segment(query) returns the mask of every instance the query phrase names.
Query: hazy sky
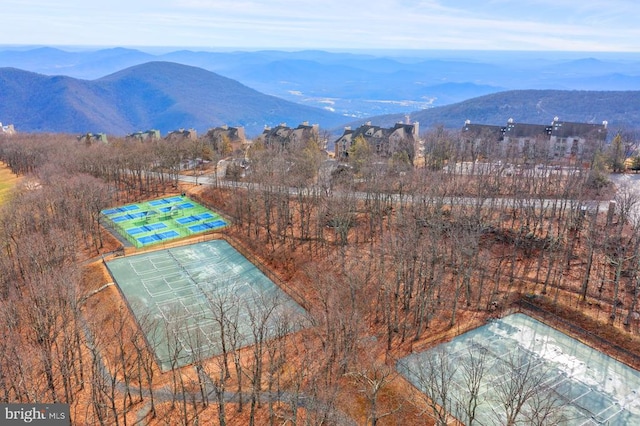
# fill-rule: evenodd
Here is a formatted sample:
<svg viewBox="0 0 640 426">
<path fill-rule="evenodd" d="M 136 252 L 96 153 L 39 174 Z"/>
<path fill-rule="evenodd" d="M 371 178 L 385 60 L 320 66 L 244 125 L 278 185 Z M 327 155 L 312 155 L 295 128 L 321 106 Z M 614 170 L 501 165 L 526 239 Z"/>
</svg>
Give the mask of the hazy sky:
<svg viewBox="0 0 640 426">
<path fill-rule="evenodd" d="M 150 46 L 178 46 L 211 48 L 232 47 L 237 48 L 412 49 L 613 51 L 640 51 L 640 0 L 540 0 L 518 1 L 496 0 L 249 0 L 2 0 L 0 15 L 0 44 L 21 45 Z"/>
</svg>

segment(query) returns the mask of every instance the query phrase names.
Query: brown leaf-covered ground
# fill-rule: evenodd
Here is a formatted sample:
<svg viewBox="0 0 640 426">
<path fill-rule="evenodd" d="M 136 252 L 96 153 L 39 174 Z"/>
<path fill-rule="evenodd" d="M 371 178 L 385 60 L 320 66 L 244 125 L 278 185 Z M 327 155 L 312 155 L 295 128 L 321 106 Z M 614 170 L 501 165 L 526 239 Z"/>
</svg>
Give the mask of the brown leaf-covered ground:
<svg viewBox="0 0 640 426">
<path fill-rule="evenodd" d="M 606 307 L 590 298 L 583 302 L 576 293 L 580 283 L 572 281 L 571 267 L 564 277 L 562 288 L 550 288 L 545 296 L 541 294 L 532 272 L 530 282 L 520 284 L 517 288 L 503 289 L 503 300 L 492 309 L 484 310 L 461 307 L 455 327 L 450 327 L 448 316 L 435 316 L 430 326 L 418 340 L 408 339 L 403 343 L 395 340 L 392 351 L 387 351 L 383 340 L 384 330 L 382 326 L 376 328 L 374 321 L 367 321 L 363 331 L 370 344 L 361 350 L 360 364 L 363 369 L 371 368 L 375 365 L 386 365 L 393 369 L 396 360 L 412 352 L 422 351 L 481 325 L 489 318 L 517 311 L 522 311 L 636 368 L 640 368 L 640 340 L 637 321 L 625 327 L 620 319 L 611 321 Z M 238 247 L 257 258 L 286 284 L 285 290 L 296 300 L 303 301 L 313 312 L 320 309 L 318 291 L 310 282 L 304 271 L 313 265 L 320 270 L 330 271 L 335 268 L 331 254 L 313 255 L 304 249 L 290 250 L 285 247 L 274 247 L 256 239 L 249 238 L 242 229 L 231 225 L 223 234 Z M 84 308 L 86 316 L 98 329 L 112 327 L 117 313 L 123 314 L 127 332 L 136 333 L 136 326 L 115 285 L 92 293 L 112 281 L 99 259 L 85 268 L 84 291 L 89 295 Z M 417 425 L 428 424 L 432 421 L 426 413 L 426 408 L 416 395 L 417 390 L 399 375 L 394 374 L 388 386 L 383 387 L 378 399 L 378 414 L 386 414 L 378 420 L 380 425 Z M 353 419 L 358 424 L 367 424 L 368 402 L 354 381 L 346 375 L 340 378 L 340 392 L 336 400 L 338 409 Z M 222 190 L 211 191 L 201 186 L 180 188 L 215 210 L 224 213 L 229 207 L 229 193 Z M 299 348 L 303 339 L 311 349 L 319 342 L 313 342 L 313 331 L 303 330 L 292 336 L 290 344 L 292 348 L 284 368 L 295 370 L 306 358 Z M 174 424 L 183 417 L 178 404 L 160 400 L 157 407 L 158 415 L 154 420 L 147 416 L 147 424 Z M 248 423 L 248 410 L 238 413 L 233 408 L 235 403 L 229 402 L 227 412 L 227 424 L 243 425 Z M 200 424 L 217 424 L 216 401 L 210 401 L 210 406 L 198 411 Z M 171 386 L 172 374 L 157 371 L 156 385 L 159 390 Z M 131 408 L 128 418 L 133 420 L 146 414 L 148 406 L 143 403 Z M 263 403 L 256 417 L 257 424 L 268 423 L 268 404 Z M 115 250 L 120 244 L 116 239 L 106 237 L 104 252 Z M 346 256 L 356 259 L 360 254 L 357 244 L 348 249 Z M 183 373 L 187 377 L 193 374 L 192 367 L 185 367 Z M 304 407 L 299 407 L 299 420 L 305 417 Z M 215 370 L 217 360 L 209 360 L 211 370 Z M 105 362 L 110 363 L 109 352 L 104 351 Z M 276 411 L 289 412 L 288 408 L 274 407 Z M 189 244 L 188 239 L 170 245 Z M 126 254 L 133 254 L 135 250 L 127 247 Z M 227 385 L 233 390 L 234 378 Z M 507 252 L 511 249 L 506 245 L 503 250 Z M 169 245 L 150 249 L 163 249 Z M 76 414 L 81 417 L 81 409 Z"/>
</svg>

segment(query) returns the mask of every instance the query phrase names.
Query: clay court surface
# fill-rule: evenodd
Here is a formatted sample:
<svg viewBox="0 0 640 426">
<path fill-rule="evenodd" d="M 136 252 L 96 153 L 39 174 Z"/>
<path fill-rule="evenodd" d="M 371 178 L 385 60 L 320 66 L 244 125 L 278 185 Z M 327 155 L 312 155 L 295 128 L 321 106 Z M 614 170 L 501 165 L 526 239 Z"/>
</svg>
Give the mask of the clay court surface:
<svg viewBox="0 0 640 426">
<path fill-rule="evenodd" d="M 220 354 L 222 350 L 221 336 L 225 334 L 225 343 L 229 348 L 234 338 L 236 348 L 254 344 L 255 325 L 263 323 L 268 337 L 273 335 L 284 319 L 288 319 L 289 333 L 302 327 L 305 310 L 224 239 L 199 243 L 120 258 L 107 262 L 107 266 L 147 338 L 148 343 L 154 351 L 161 367 L 165 371 L 171 368 L 172 358 L 177 366 L 190 364 L 195 356 L 205 358 Z M 221 331 L 221 323 L 225 324 L 224 334 Z"/>
<path fill-rule="evenodd" d="M 535 370 L 545 372 L 545 383 L 552 391 L 560 409 L 556 414 L 564 425 L 625 425 L 640 424 L 640 372 L 635 370 L 524 314 L 512 314 L 457 337 L 450 342 L 424 352 L 413 354 L 399 360 L 397 365 L 399 372 L 420 390 L 425 390 L 420 383 L 420 370 L 424 371 L 426 359 L 436 351 L 444 349 L 449 363 L 458 366 L 463 365 L 470 352 L 486 351 L 489 362 L 487 373 L 483 378 L 477 420 L 479 424 L 492 425 L 504 424 L 504 418 L 500 416 L 503 411 L 495 399 L 495 390 L 501 380 L 506 380 L 513 376 L 504 373 L 505 369 L 497 365 L 516 359 L 532 363 Z M 459 397 L 459 392 L 466 392 L 461 375 L 461 368 L 457 368 L 451 390 L 453 399 Z M 465 414 L 453 413 L 463 420 Z"/>
</svg>

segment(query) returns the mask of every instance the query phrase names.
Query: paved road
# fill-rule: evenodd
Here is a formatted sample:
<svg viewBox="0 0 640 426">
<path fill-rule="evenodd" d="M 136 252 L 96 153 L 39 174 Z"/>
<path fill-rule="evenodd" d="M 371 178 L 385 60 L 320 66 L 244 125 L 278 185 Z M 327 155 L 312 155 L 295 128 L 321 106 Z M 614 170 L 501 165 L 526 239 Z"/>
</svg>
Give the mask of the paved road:
<svg viewBox="0 0 640 426">
<path fill-rule="evenodd" d="M 541 199 L 509 198 L 487 198 L 482 201 L 482 207 L 501 208 L 525 208 L 542 209 L 551 208 L 559 203 L 571 204 L 575 208 L 580 208 L 584 206 L 591 210 L 597 209 L 600 212 L 606 212 L 608 208 L 608 202 L 588 201 L 582 201 L 566 199 Z M 443 203 L 447 205 L 477 205 L 481 200 L 475 197 L 445 197 Z M 214 184 L 213 176 L 209 175 L 196 178 L 192 176 L 180 175 L 179 180 L 182 182 L 194 184 Z M 415 198 L 408 194 L 385 194 L 389 196 L 392 202 L 396 203 L 401 201 L 406 203 L 423 202 L 423 197 Z M 222 179 L 222 174 L 218 172 L 217 186 L 230 188 L 232 187 L 245 188 L 249 185 L 245 182 L 238 182 Z M 356 192 L 355 197 L 360 200 L 367 199 L 371 195 L 364 192 Z M 299 188 L 292 187 L 288 189 L 290 195 L 294 196 L 298 194 Z M 639 194 L 640 192 L 640 174 L 637 181 Z M 317 187 L 316 190 L 328 191 L 328 188 Z M 259 188 L 262 184 L 254 183 L 254 187 Z"/>
<path fill-rule="evenodd" d="M 626 186 L 635 191 L 640 193 L 640 174 L 633 173 L 629 174 L 610 174 L 609 179 L 619 188 L 623 186 Z"/>
</svg>

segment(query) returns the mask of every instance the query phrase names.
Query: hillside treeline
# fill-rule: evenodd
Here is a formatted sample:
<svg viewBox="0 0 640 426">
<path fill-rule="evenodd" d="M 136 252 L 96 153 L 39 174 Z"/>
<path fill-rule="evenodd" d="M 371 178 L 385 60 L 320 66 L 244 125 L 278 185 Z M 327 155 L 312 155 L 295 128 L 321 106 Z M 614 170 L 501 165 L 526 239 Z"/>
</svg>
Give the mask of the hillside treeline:
<svg viewBox="0 0 640 426">
<path fill-rule="evenodd" d="M 455 133 L 435 132 L 427 136 L 427 167 L 414 167 L 401 156 L 383 159 L 366 150 L 353 156 L 351 165 L 332 167 L 312 140 L 274 150 L 256 146 L 247 152 L 248 163 L 230 163 L 225 179 L 210 178 L 199 168 L 205 144 L 194 141 L 113 141 L 108 144 L 86 144 L 64 135 L 23 135 L 0 139 L 0 160 L 25 179 L 0 210 L 0 314 L 4 324 L 0 346 L 0 399 L 4 402 L 64 401 L 72 405 L 72 417 L 88 424 L 132 424 L 140 415 L 159 424 L 191 424 L 208 419 L 216 424 L 343 424 L 368 422 L 425 423 L 442 417 L 436 407 L 394 390 L 399 381 L 392 362 L 440 335 L 510 309 L 514 300 L 526 294 L 580 310 L 594 309 L 607 326 L 638 335 L 640 219 L 636 213 L 640 200 L 631 190 L 619 189 L 611 206 L 597 201 L 607 191 L 601 161 L 592 161 L 593 168 L 561 172 L 523 167 L 516 173 L 480 166 L 471 173 L 453 166 L 445 170 L 440 166 L 464 160 L 464 145 Z M 185 189 L 178 182 L 185 172 L 199 177 L 194 197 L 233 220 L 227 233 L 273 269 L 308 312 L 304 330 L 292 335 L 284 318 L 275 339 L 267 340 L 258 320 L 254 326 L 257 344 L 245 349 L 234 344 L 233 321 L 223 309 L 219 309 L 224 353 L 212 362 L 195 358 L 192 367 L 161 374 L 149 353 L 143 334 L 121 302 L 98 293 L 88 261 L 110 249 L 98 212 L 107 207 Z M 207 147 L 213 165 L 221 158 L 215 147 Z M 349 399 L 342 392 L 346 387 L 361 397 Z M 435 162 L 435 152 L 447 152 L 446 157 Z"/>
</svg>

